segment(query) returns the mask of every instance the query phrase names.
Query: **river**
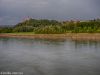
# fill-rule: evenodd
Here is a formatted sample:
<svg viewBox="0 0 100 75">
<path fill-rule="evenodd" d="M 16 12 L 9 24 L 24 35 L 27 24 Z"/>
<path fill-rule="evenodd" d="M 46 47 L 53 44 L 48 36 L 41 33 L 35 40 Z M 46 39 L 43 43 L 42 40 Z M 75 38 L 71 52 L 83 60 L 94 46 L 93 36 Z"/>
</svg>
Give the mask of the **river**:
<svg viewBox="0 0 100 75">
<path fill-rule="evenodd" d="M 55 40 L 37 39 L 27 39 L 9 38 L 0 38 L 0 72 L 23 72 L 23 75 L 100 75 L 100 41 L 84 41 L 66 40 Z"/>
</svg>

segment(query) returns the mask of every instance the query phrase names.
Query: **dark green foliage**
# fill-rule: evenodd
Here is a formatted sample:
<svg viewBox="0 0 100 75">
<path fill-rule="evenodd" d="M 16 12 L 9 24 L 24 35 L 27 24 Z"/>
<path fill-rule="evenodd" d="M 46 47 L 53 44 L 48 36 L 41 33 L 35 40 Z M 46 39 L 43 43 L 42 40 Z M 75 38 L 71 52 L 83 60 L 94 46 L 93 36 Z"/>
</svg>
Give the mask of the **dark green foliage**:
<svg viewBox="0 0 100 75">
<path fill-rule="evenodd" d="M 13 29 L 12 27 L 1 27 L 0 29 L 0 33 L 11 33 Z"/>
<path fill-rule="evenodd" d="M 13 30 L 13 32 L 33 32 L 33 29 L 35 29 L 31 26 L 17 26 L 19 27 L 15 27 Z"/>
<path fill-rule="evenodd" d="M 47 26 L 40 28 L 35 29 L 34 33 L 35 32 L 37 34 L 60 34 L 65 32 L 60 28 L 62 27 L 58 26 L 54 26 L 50 25 L 52 26 Z"/>
<path fill-rule="evenodd" d="M 100 19 L 97 19 L 85 21 L 69 21 L 59 22 L 55 20 L 50 20 L 44 19 L 42 20 L 30 19 L 28 20 L 27 20 L 23 22 L 16 25 L 14 26 L 16 27 L 4 27 L 2 28 L 1 26 L 0 31 L 0 33 L 4 33 L 19 32 L 33 32 L 37 34 L 55 34 L 70 33 L 68 32 L 73 33 L 100 33 Z"/>
<path fill-rule="evenodd" d="M 59 24 L 60 26 L 60 22 L 59 22 L 55 20 L 50 20 L 44 19 L 42 20 L 30 19 L 28 20 L 27 20 L 23 22 L 16 25 L 15 27 L 24 26 L 29 26 L 36 27 L 40 27 L 52 25 L 58 25 Z"/>
</svg>

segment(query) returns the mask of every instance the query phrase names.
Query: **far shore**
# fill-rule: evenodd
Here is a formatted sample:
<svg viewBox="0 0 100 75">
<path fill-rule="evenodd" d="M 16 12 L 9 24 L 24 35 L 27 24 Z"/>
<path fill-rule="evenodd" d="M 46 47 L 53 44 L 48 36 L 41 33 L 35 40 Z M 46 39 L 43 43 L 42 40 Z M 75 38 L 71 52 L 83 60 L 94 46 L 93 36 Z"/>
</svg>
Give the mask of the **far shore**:
<svg viewBox="0 0 100 75">
<path fill-rule="evenodd" d="M 33 38 L 40 39 L 65 39 L 78 40 L 95 40 L 93 41 L 98 40 L 100 40 L 100 33 L 73 33 L 59 34 L 41 34 L 27 33 L 1 33 L 0 36 L 0 38 L 8 37 L 11 38 L 26 38 L 35 39 Z"/>
</svg>

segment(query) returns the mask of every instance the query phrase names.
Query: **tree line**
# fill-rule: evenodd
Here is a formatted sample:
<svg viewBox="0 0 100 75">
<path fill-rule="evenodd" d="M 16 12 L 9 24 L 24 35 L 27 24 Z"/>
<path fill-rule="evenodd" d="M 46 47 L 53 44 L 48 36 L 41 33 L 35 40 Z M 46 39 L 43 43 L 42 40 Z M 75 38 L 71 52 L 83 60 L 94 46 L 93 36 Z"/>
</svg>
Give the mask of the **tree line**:
<svg viewBox="0 0 100 75">
<path fill-rule="evenodd" d="M 37 34 L 56 34 L 71 33 L 99 33 L 100 31 L 100 19 L 89 20 L 85 21 L 72 21 L 74 20 L 66 21 L 61 21 L 61 22 L 54 20 L 41 19 L 41 20 L 34 19 L 31 19 L 24 21 L 20 23 L 19 23 L 16 25 L 12 27 L 0 27 L 0 33 L 9 33 L 24 32 L 33 32 Z"/>
</svg>

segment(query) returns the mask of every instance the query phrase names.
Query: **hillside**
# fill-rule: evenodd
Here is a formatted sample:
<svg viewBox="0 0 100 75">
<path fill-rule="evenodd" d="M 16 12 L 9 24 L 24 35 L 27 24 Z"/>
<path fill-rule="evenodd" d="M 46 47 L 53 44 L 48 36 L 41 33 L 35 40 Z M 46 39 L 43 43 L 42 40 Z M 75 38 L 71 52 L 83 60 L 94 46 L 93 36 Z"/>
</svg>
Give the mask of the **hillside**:
<svg viewBox="0 0 100 75">
<path fill-rule="evenodd" d="M 26 20 L 20 23 L 19 23 L 13 27 L 2 27 L 4 28 L 0 27 L 0 32 L 3 33 L 10 33 L 14 32 L 12 33 L 17 32 L 33 32 L 37 34 L 56 34 L 71 33 L 99 33 L 100 31 L 100 19 L 97 19 L 85 21 L 71 21 L 73 20 L 69 21 L 64 21 L 60 22 L 55 20 L 39 19 L 41 20 L 33 19 L 28 19 L 30 20 Z"/>
</svg>

